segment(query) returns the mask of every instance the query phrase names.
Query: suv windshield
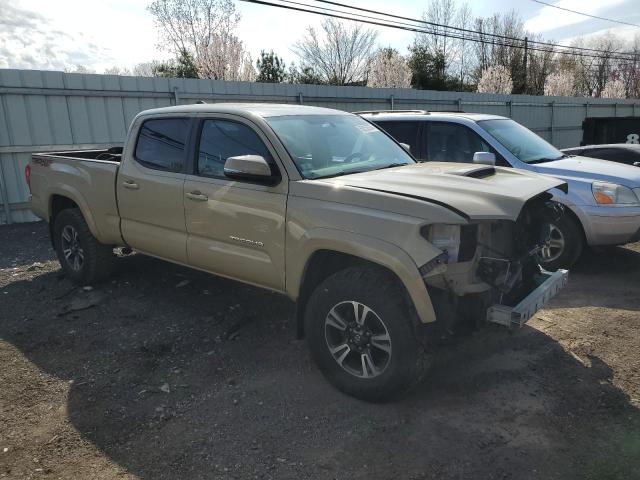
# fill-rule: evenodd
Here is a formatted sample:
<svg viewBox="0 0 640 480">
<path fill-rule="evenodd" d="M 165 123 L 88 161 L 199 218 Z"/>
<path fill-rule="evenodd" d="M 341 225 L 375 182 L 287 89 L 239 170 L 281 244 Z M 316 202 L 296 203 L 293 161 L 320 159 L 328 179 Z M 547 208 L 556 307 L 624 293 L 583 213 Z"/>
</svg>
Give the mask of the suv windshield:
<svg viewBox="0 0 640 480">
<path fill-rule="evenodd" d="M 346 115 L 297 115 L 270 117 L 264 118 L 282 142 L 304 178 L 312 179 L 329 177 L 415 163 L 414 159 L 402 148 L 377 128 L 358 116 Z"/>
<path fill-rule="evenodd" d="M 558 160 L 565 157 L 565 155 L 543 139 L 527 128 L 512 120 L 508 119 L 499 119 L 495 120 L 486 120 L 477 122 L 491 135 L 507 149 L 520 160 L 526 163 L 538 163 L 546 161 Z"/>
</svg>

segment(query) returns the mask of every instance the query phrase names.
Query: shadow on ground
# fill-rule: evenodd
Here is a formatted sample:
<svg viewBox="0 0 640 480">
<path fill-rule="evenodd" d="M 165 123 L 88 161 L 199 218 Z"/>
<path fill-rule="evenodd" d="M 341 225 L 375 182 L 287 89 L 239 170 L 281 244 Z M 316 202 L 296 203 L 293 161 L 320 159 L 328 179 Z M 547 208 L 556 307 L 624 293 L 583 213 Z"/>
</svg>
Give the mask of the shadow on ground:
<svg viewBox="0 0 640 480">
<path fill-rule="evenodd" d="M 6 284 L 0 305 L 6 314 L 0 323 L 0 338 L 14 346 L 40 369 L 59 379 L 72 380 L 67 401 L 68 418 L 75 428 L 124 470 L 143 479 L 256 478 L 556 479 L 584 478 L 601 479 L 636 478 L 640 469 L 640 417 L 625 393 L 611 384 L 612 370 L 595 355 L 589 369 L 548 336 L 529 326 L 514 332 L 489 327 L 443 351 L 431 375 L 403 401 L 385 405 L 365 404 L 332 390 L 311 363 L 304 343 L 294 339 L 293 305 L 281 296 L 139 256 L 123 259 L 114 279 L 90 291 L 75 289 L 55 270 Z M 14 385 L 4 393 L 23 402 L 36 401 L 24 385 Z M 623 271 L 639 254 L 620 260 L 623 275 L 637 276 L 637 267 Z M 592 275 L 600 266 L 597 260 L 575 276 Z M 51 447 L 61 455 L 73 455 L 55 442 Z M 50 468 L 52 476 L 58 475 L 53 457 Z"/>
</svg>

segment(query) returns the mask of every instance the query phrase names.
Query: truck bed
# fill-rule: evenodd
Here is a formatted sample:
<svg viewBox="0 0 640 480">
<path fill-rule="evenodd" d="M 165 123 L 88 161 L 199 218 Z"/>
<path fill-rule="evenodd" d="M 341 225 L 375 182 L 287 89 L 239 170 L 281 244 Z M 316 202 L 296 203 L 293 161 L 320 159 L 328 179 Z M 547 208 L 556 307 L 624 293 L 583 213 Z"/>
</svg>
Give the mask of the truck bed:
<svg viewBox="0 0 640 480">
<path fill-rule="evenodd" d="M 33 154 L 30 165 L 31 171 L 32 211 L 41 218 L 50 221 L 56 210 L 57 202 L 65 202 L 71 200 L 82 212 L 93 235 L 102 243 L 110 245 L 122 245 L 123 241 L 121 236 L 115 186 L 123 147 L 113 147 L 105 150 L 80 150 Z"/>
</svg>

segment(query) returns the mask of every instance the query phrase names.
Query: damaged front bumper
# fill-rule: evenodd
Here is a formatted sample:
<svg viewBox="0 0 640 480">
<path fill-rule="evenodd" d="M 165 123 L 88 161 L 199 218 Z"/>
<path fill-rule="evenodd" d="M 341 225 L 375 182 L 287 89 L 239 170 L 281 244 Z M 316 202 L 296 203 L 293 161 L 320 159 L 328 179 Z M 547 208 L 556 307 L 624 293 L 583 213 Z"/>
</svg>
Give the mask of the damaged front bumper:
<svg viewBox="0 0 640 480">
<path fill-rule="evenodd" d="M 487 309 L 486 321 L 510 327 L 515 326 L 522 326 L 532 318 L 538 310 L 542 308 L 566 286 L 568 279 L 568 270 L 559 270 L 554 272 L 541 271 L 538 286 L 530 292 L 527 296 L 514 306 L 503 305 L 499 304 L 493 305 Z"/>
</svg>

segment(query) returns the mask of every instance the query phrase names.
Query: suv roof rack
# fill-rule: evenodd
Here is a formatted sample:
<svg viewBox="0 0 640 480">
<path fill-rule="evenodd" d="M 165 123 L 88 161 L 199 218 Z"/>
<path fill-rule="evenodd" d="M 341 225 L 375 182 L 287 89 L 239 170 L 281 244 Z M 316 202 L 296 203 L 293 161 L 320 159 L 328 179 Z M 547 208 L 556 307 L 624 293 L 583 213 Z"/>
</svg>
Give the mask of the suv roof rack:
<svg viewBox="0 0 640 480">
<path fill-rule="evenodd" d="M 430 114 L 430 112 L 425 110 L 369 110 L 367 111 L 357 111 L 352 113 L 360 115 L 363 114 L 372 114 L 372 115 L 384 113 L 403 113 L 426 114 Z"/>
</svg>

